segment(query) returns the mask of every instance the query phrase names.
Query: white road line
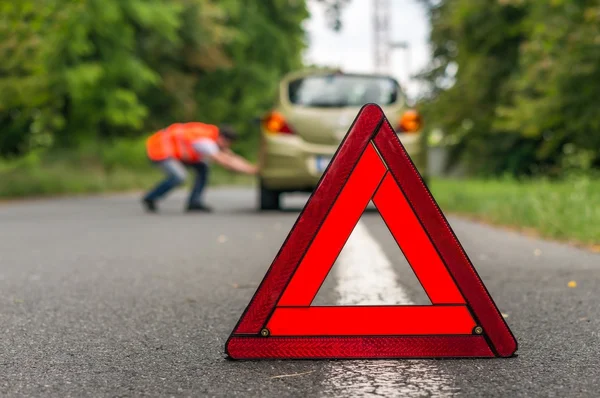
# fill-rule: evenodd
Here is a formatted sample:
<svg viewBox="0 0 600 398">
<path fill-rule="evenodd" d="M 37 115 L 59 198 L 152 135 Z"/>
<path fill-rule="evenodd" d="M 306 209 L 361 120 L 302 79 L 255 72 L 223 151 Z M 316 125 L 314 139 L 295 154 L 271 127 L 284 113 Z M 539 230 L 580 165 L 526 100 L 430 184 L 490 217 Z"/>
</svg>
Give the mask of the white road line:
<svg viewBox="0 0 600 398">
<path fill-rule="evenodd" d="M 323 396 L 356 397 L 380 396 L 393 397 L 409 397 L 418 396 L 445 397 L 453 395 L 457 390 L 453 387 L 453 381 L 431 362 L 420 360 L 376 360 L 374 361 L 341 361 L 332 363 L 326 368 L 328 373 L 324 379 Z M 338 305 L 409 305 L 413 304 L 397 280 L 397 276 L 388 258 L 361 221 L 357 225 L 338 259 L 336 278 L 336 291 L 339 296 Z"/>
</svg>

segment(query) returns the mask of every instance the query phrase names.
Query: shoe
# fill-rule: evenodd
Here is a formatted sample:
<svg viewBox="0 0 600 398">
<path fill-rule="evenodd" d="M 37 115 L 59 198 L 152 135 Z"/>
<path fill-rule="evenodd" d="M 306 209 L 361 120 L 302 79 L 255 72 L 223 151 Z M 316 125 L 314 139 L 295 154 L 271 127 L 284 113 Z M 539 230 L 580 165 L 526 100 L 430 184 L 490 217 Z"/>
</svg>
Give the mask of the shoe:
<svg viewBox="0 0 600 398">
<path fill-rule="evenodd" d="M 186 209 L 187 212 L 205 212 L 209 213 L 213 211 L 213 209 L 203 204 L 188 204 L 187 208 Z"/>
<path fill-rule="evenodd" d="M 157 212 L 157 208 L 155 202 L 152 200 L 147 199 L 143 199 L 142 202 L 144 205 L 147 211 L 152 212 Z"/>
</svg>

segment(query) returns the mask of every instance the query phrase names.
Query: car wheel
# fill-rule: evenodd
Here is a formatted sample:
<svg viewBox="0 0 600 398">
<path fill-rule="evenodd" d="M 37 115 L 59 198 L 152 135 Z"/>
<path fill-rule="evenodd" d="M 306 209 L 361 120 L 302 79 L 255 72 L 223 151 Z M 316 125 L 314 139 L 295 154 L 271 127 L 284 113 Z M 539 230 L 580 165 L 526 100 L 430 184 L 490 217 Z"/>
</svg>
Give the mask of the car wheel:
<svg viewBox="0 0 600 398">
<path fill-rule="evenodd" d="M 264 186 L 261 181 L 260 188 L 260 210 L 280 210 L 280 192 L 268 189 Z"/>
</svg>

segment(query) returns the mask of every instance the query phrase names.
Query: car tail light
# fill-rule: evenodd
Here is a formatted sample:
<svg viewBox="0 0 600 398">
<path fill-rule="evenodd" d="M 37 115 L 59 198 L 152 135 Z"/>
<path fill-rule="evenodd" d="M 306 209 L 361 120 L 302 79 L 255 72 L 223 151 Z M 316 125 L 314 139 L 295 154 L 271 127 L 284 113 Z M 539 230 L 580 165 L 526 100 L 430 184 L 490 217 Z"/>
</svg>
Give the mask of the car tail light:
<svg viewBox="0 0 600 398">
<path fill-rule="evenodd" d="M 406 110 L 402 115 L 399 121 L 398 131 L 402 133 L 418 133 L 422 126 L 422 120 L 421 116 L 418 111 L 414 110 Z"/>
<path fill-rule="evenodd" d="M 268 132 L 276 134 L 292 134 L 294 133 L 282 114 L 275 111 L 268 113 L 263 120 L 263 126 Z"/>
</svg>

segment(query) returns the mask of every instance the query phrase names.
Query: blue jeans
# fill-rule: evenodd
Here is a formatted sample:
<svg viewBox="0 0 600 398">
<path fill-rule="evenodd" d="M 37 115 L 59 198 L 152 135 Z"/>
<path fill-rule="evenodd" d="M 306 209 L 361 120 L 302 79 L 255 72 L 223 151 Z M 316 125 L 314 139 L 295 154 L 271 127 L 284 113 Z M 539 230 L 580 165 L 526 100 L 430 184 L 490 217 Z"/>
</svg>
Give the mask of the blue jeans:
<svg viewBox="0 0 600 398">
<path fill-rule="evenodd" d="M 166 173 L 166 178 L 145 195 L 144 200 L 155 201 L 162 198 L 167 195 L 170 191 L 184 183 L 187 176 L 186 167 L 191 168 L 196 174 L 193 187 L 188 198 L 188 205 L 198 205 L 202 203 L 202 195 L 208 179 L 208 165 L 203 162 L 186 164 L 174 159 L 167 159 L 163 161 L 153 163 L 160 167 Z"/>
</svg>

